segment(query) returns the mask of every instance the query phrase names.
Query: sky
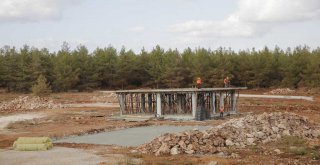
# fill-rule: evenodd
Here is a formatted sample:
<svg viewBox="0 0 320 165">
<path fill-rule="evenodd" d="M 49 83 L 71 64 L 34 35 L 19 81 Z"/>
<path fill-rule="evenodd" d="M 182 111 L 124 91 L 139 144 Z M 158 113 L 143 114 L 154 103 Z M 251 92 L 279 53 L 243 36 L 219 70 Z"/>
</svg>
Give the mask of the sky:
<svg viewBox="0 0 320 165">
<path fill-rule="evenodd" d="M 151 0 L 23 0 L 0 0 L 0 47 L 7 45 L 21 48 L 24 44 L 40 48 L 46 47 L 51 51 L 58 51 L 65 40 L 74 50 L 79 44 L 84 45 L 91 51 L 98 47 L 102 48 L 111 45 L 119 49 L 123 46 L 138 52 L 143 48 L 150 50 L 157 45 L 166 49 L 170 48 L 182 50 L 188 47 L 193 48 L 201 47 L 215 49 L 222 47 L 240 50 L 255 48 L 260 49 L 266 46 L 273 48 L 277 46 L 284 49 L 301 45 L 307 45 L 313 48 L 319 47 L 320 39 L 320 0 Z"/>
</svg>

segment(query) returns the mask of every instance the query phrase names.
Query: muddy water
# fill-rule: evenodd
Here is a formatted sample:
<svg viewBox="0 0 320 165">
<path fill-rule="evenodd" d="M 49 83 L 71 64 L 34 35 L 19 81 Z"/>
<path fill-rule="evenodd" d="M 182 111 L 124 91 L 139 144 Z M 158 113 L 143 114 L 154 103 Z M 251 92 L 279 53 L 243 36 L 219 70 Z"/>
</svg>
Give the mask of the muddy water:
<svg viewBox="0 0 320 165">
<path fill-rule="evenodd" d="M 174 126 L 163 125 L 159 126 L 154 126 L 142 127 L 132 128 L 114 131 L 109 132 L 105 132 L 91 135 L 87 135 L 67 138 L 55 141 L 56 142 L 80 143 L 99 144 L 107 144 L 111 145 L 112 144 L 122 146 L 138 146 L 142 144 L 150 141 L 156 137 L 162 134 L 167 133 L 179 132 L 187 130 L 197 129 L 201 130 L 205 130 L 211 128 L 208 126 Z"/>
</svg>

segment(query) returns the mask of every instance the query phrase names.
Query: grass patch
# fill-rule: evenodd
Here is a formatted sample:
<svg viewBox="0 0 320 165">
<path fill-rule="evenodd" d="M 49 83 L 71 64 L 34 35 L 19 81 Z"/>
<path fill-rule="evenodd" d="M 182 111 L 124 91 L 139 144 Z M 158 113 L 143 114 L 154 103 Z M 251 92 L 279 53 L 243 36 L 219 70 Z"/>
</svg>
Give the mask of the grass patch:
<svg viewBox="0 0 320 165">
<path fill-rule="evenodd" d="M 123 158 L 116 164 L 121 165 L 143 165 L 146 163 L 141 162 L 137 162 L 133 159 L 135 158 L 128 157 L 124 157 L 126 158 Z"/>
<path fill-rule="evenodd" d="M 284 136 L 279 142 L 280 145 L 282 145 L 290 147 L 290 146 L 301 147 L 306 146 L 306 140 L 295 136 Z"/>
<path fill-rule="evenodd" d="M 293 147 L 289 147 L 289 152 L 294 154 L 297 155 L 307 155 L 309 153 L 308 148 L 304 147 L 297 147 L 291 146 Z"/>
<path fill-rule="evenodd" d="M 281 148 L 288 152 L 289 153 L 296 155 L 303 156 L 309 156 L 311 159 L 316 160 L 320 160 L 320 154 L 317 146 L 315 147 L 309 147 L 306 140 L 298 137 L 292 136 L 284 136 L 278 143 L 279 148 Z"/>
</svg>

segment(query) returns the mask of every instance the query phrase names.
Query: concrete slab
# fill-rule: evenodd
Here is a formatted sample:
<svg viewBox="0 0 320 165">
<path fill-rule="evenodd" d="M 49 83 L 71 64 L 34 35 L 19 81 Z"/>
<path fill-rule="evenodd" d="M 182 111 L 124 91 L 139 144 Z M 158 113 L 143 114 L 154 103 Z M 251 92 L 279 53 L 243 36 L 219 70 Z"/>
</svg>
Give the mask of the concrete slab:
<svg viewBox="0 0 320 165">
<path fill-rule="evenodd" d="M 122 146 L 138 146 L 145 143 L 150 141 L 156 137 L 161 135 L 165 133 L 182 132 L 182 131 L 195 129 L 204 130 L 211 128 L 212 127 L 206 126 L 174 126 L 162 125 L 160 126 L 154 126 L 142 127 L 132 128 L 114 131 L 109 132 L 105 132 L 91 135 L 87 135 L 81 136 L 71 137 L 55 141 L 56 142 L 78 143 L 99 144 L 106 144 L 113 145 L 111 144 Z"/>
</svg>

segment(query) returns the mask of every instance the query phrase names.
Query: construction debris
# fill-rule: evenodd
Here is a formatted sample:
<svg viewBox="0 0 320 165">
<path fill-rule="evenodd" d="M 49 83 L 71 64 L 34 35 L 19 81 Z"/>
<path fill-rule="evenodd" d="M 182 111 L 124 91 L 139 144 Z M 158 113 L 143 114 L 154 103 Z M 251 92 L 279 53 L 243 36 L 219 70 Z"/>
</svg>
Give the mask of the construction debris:
<svg viewBox="0 0 320 165">
<path fill-rule="evenodd" d="M 268 114 L 264 113 L 259 115 L 248 116 L 237 119 L 232 119 L 229 121 L 220 125 L 204 131 L 192 130 L 179 133 L 168 133 L 156 138 L 149 143 L 140 146 L 136 149 L 143 153 L 148 153 L 158 155 L 171 155 L 187 153 L 188 154 L 213 154 L 218 153 L 229 147 L 237 147 L 242 148 L 248 146 L 255 145 L 259 143 L 265 143 L 277 140 L 284 136 L 297 136 L 303 138 L 316 138 L 320 136 L 320 130 L 317 125 L 309 121 L 306 117 L 302 117 L 292 113 L 284 113 L 277 112 Z"/>
<path fill-rule="evenodd" d="M 272 90 L 266 93 L 263 94 L 267 94 L 280 95 L 285 95 L 292 94 L 296 92 L 295 90 L 292 90 L 288 88 L 279 88 Z"/>
<path fill-rule="evenodd" d="M 48 98 L 42 98 L 34 96 L 19 96 L 19 97 L 14 99 L 14 100 L 3 102 L 0 103 L 0 111 L 9 110 L 24 110 L 43 109 L 57 109 L 65 107 L 61 104 L 54 103 L 53 100 L 52 100 Z"/>
</svg>

